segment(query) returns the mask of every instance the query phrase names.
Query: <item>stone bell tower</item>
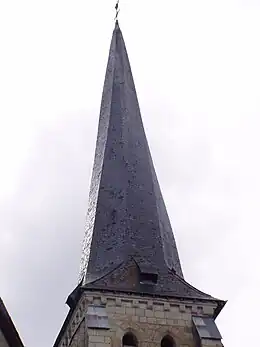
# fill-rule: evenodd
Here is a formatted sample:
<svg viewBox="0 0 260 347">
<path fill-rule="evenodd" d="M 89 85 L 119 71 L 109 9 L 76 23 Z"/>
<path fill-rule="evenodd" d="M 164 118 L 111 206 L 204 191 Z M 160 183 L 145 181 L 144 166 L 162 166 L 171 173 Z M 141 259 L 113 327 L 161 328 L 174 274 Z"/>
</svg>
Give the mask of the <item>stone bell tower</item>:
<svg viewBox="0 0 260 347">
<path fill-rule="evenodd" d="M 70 310 L 53 347 L 151 347 L 189 347 L 222 346 L 220 334 L 214 321 L 226 303 L 202 292 L 190 285 L 184 278 L 174 236 L 154 168 L 143 126 L 135 87 L 126 48 L 118 22 L 116 22 L 111 44 L 102 98 L 94 164 L 90 192 L 86 231 L 84 241 L 79 284 L 69 296 L 67 302 Z"/>
</svg>

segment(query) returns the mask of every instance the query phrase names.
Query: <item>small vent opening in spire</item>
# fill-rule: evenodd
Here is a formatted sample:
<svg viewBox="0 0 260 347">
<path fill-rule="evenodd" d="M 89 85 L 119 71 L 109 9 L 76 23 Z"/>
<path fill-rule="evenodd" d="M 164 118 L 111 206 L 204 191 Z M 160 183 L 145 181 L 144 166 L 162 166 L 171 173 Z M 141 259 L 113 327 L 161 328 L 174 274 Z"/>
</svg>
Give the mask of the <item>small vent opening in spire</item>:
<svg viewBox="0 0 260 347">
<path fill-rule="evenodd" d="M 154 273 L 142 273 L 141 271 L 140 276 L 140 283 L 143 284 L 156 284 L 158 279 L 158 274 Z"/>
</svg>

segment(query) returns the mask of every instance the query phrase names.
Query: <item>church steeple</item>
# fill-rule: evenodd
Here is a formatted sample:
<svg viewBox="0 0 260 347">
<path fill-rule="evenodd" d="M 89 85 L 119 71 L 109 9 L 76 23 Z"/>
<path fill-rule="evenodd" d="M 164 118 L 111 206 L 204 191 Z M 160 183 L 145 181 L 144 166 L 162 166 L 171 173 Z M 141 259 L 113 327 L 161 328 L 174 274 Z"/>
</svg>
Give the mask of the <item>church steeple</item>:
<svg viewBox="0 0 260 347">
<path fill-rule="evenodd" d="M 143 126 L 134 82 L 124 40 L 118 22 L 116 22 L 111 44 L 102 98 L 98 132 L 88 211 L 86 236 L 84 241 L 81 277 L 85 277 L 84 282 L 104 275 L 131 256 L 138 258 L 142 257 L 143 261 L 158 272 L 171 270 L 183 277 L 182 271 L 174 236 L 155 172 Z"/>
<path fill-rule="evenodd" d="M 69 296 L 67 301 L 70 310 L 53 347 L 95 347 L 100 346 L 104 347 L 132 345 L 137 346 L 196 346 L 205 347 L 211 345 L 222 347 L 221 338 L 214 320 L 226 303 L 200 291 L 184 280 L 182 269 L 173 232 L 156 175 L 142 122 L 139 105 L 129 61 L 122 33 L 116 20 L 111 44 L 102 97 L 95 157 L 90 192 L 86 231 L 84 241 L 79 284 Z"/>
<path fill-rule="evenodd" d="M 212 299 L 209 295 L 201 292 L 189 285 L 184 279 L 174 235 L 156 175 L 143 125 L 136 91 L 125 44 L 118 22 L 116 21 L 111 43 L 102 97 L 97 140 L 93 171 L 90 192 L 86 231 L 83 243 L 80 277 L 82 285 L 86 288 L 108 289 L 130 291 L 138 293 L 156 293 L 164 295 Z M 127 275 L 122 279 L 120 275 L 122 271 Z"/>
</svg>

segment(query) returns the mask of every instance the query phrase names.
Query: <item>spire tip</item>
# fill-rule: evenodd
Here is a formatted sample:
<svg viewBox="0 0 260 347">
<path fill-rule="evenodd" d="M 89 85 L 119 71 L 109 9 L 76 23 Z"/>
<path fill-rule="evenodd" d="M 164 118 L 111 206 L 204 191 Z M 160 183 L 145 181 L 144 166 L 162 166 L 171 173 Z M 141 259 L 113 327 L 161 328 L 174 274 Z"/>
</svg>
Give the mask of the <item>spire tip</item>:
<svg viewBox="0 0 260 347">
<path fill-rule="evenodd" d="M 116 14 L 115 19 L 117 25 L 118 23 L 118 16 L 120 11 L 119 4 L 119 0 L 117 0 L 117 2 L 115 6 Z"/>
</svg>

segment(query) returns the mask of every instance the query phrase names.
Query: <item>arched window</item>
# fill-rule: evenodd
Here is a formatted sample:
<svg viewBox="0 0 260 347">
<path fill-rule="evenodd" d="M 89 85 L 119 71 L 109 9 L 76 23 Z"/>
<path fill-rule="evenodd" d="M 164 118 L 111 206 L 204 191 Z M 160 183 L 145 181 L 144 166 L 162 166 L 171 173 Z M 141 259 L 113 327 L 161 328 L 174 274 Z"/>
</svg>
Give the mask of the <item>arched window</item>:
<svg viewBox="0 0 260 347">
<path fill-rule="evenodd" d="M 161 341 L 161 347 L 175 347 L 175 343 L 172 337 L 168 335 L 166 335 Z"/>
<path fill-rule="evenodd" d="M 123 337 L 122 342 L 123 347 L 138 347 L 137 338 L 136 339 L 135 335 L 130 332 L 126 333 Z"/>
</svg>

